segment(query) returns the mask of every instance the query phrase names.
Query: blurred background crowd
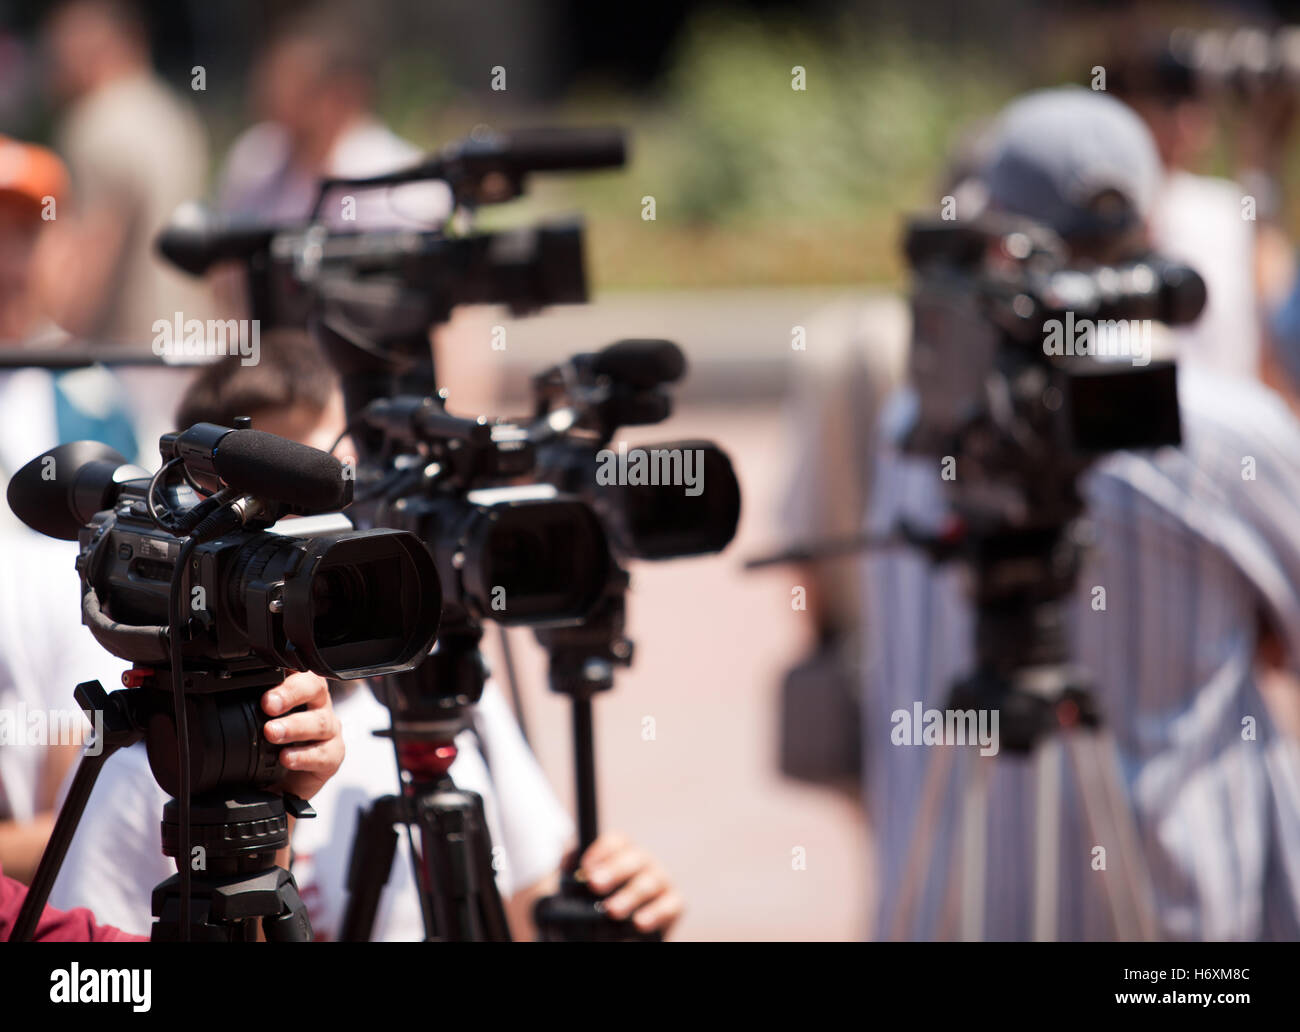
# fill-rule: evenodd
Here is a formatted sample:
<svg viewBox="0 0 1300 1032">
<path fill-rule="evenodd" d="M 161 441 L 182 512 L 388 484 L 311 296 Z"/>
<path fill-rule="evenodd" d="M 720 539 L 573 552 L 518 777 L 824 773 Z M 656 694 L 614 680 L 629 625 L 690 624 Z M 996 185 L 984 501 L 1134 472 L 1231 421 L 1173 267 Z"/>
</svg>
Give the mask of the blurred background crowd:
<svg viewBox="0 0 1300 1032">
<path fill-rule="evenodd" d="M 53 4 L 0 3 L 0 349 L 149 351 L 155 319 L 240 315 L 239 277 L 186 278 L 156 257 L 151 240 L 180 203 L 198 198 L 229 214 L 289 223 L 308 215 L 319 176 L 386 172 L 480 127 L 618 124 L 630 131 L 631 161 L 621 172 L 539 178 L 525 198 L 484 212 L 483 227 L 517 225 L 551 212 L 584 213 L 593 303 L 516 320 L 494 310 L 460 311 L 438 341 L 454 412 L 508 414 L 525 405 L 528 376 L 547 364 L 626 336 L 676 339 L 691 363 L 671 422 L 629 439 L 712 437 L 731 452 L 745 495 L 740 533 L 724 555 L 634 568 L 629 627 L 638 659 L 596 710 L 603 815 L 658 854 L 688 902 L 682 938 L 859 939 L 873 929 L 872 817 L 862 809 L 857 704 L 858 566 L 851 561 L 744 571 L 742 559 L 797 542 L 857 533 L 864 517 L 871 446 L 881 400 L 903 375 L 907 335 L 900 219 L 963 193 L 986 125 L 1008 100 L 1035 87 L 1072 83 L 1121 95 L 1150 127 L 1168 182 L 1149 219 L 1157 244 L 1203 271 L 1212 305 L 1183 348 L 1217 370 L 1267 380 L 1300 371 L 1300 358 L 1268 341 L 1300 332 L 1289 306 L 1300 213 L 1293 130 L 1300 64 L 1251 72 L 1251 38 L 1241 36 L 1232 72 L 1197 66 L 1173 30 L 1274 30 L 1300 18 L 1292 3 L 1014 3 L 1009 0 L 718 2 L 674 0 L 637 9 L 571 0 L 347 3 L 82 0 Z M 0 369 L 0 478 L 59 439 L 101 438 L 150 467 L 189 372 L 123 367 L 117 371 Z M 530 744 L 564 802 L 571 803 L 567 706 L 546 692 L 543 657 L 527 635 L 514 635 Z M 368 199 L 358 226 L 433 224 L 444 198 Z M 1278 725 L 1299 734 L 1290 685 L 1281 674 L 1267 686 Z M 496 325 L 506 326 L 506 349 L 491 346 Z M 807 590 L 808 607 L 791 607 L 792 589 Z M 797 65 L 807 89 L 791 89 Z M 791 348 L 800 326 L 809 345 Z"/>
</svg>

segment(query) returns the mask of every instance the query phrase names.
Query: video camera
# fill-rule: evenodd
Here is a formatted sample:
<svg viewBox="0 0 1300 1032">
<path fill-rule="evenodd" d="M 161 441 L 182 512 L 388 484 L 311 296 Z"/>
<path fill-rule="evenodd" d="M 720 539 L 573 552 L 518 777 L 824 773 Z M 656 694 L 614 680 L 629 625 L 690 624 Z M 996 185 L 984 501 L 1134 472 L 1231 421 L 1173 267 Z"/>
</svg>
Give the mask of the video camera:
<svg viewBox="0 0 1300 1032">
<path fill-rule="evenodd" d="M 79 540 L 84 622 L 107 651 L 138 663 L 168 662 L 170 593 L 175 580 L 188 600 L 181 657 L 185 663 L 230 664 L 248 660 L 279 669 L 310 671 L 332 678 L 351 679 L 411 668 L 427 650 L 437 629 L 439 585 L 428 551 L 412 535 L 391 531 L 365 531 L 299 538 L 265 530 L 282 516 L 338 511 L 350 502 L 353 488 L 341 464 L 326 453 L 258 431 L 199 424 L 183 432 L 164 435 L 159 444 L 166 470 L 181 466 L 187 479 L 171 486 L 131 465 L 109 447 L 88 441 L 58 446 L 21 468 L 7 489 L 11 508 L 27 525 L 51 537 Z M 184 539 L 196 540 L 187 566 L 178 562 Z"/>
<path fill-rule="evenodd" d="M 156 243 L 161 254 L 180 269 L 199 276 L 220 261 L 242 261 L 246 270 L 252 316 L 266 329 L 282 327 L 310 328 L 319 335 L 341 376 L 349 415 L 374 399 L 406 393 L 433 394 L 436 388 L 429 352 L 429 331 L 461 304 L 504 304 L 516 316 L 550 305 L 587 301 L 581 222 L 573 219 L 495 232 L 469 232 L 475 206 L 517 198 L 531 173 L 621 167 L 626 155 L 624 134 L 616 129 L 550 129 L 501 133 L 481 132 L 411 166 L 382 176 L 323 180 L 311 219 L 296 227 L 252 224 L 216 218 L 197 205 L 183 205 Z M 433 229 L 358 231 L 332 229 L 318 216 L 326 197 L 338 189 L 377 190 L 427 180 L 447 182 L 457 206 L 446 225 Z M 357 440 L 364 456 L 371 442 Z"/>
<path fill-rule="evenodd" d="M 1184 324 L 1197 318 L 1206 300 L 1205 284 L 1192 269 L 1148 255 L 1117 266 L 1071 262 L 1061 238 L 1040 225 L 1018 217 L 991 215 L 967 224 L 913 222 L 906 237 L 906 254 L 913 271 L 910 428 L 903 448 L 939 461 L 954 515 L 943 528 L 896 527 L 895 535 L 939 562 L 960 557 L 968 568 L 976 616 L 973 673 L 955 684 L 949 707 L 999 709 L 1004 747 L 1026 753 L 1057 725 L 1058 713 L 1074 712 L 1083 726 L 1095 727 L 1100 718 L 1085 675 L 1071 661 L 1069 613 L 1086 543 L 1081 476 L 1098 457 L 1112 451 L 1180 444 L 1181 432 L 1174 364 L 1152 359 L 1151 322 Z"/>
<path fill-rule="evenodd" d="M 1198 317 L 1206 298 L 1205 284 L 1192 269 L 1151 255 L 1119 265 L 1068 266 L 1063 241 L 1049 230 L 1019 217 L 989 216 L 970 224 L 918 220 L 909 225 L 904 249 L 913 272 L 912 307 L 914 324 L 910 374 L 914 392 L 906 448 L 914 453 L 953 458 L 960 473 L 953 488 L 966 517 L 992 524 L 1059 523 L 1076 503 L 1073 486 L 1078 475 L 1100 455 L 1117 450 L 1177 445 L 1181 440 L 1174 364 L 1152 358 L 1153 322 L 1182 326 Z"/>
<path fill-rule="evenodd" d="M 459 304 L 500 303 L 516 314 L 587 299 L 580 224 L 571 221 L 494 233 L 469 233 L 474 208 L 518 197 L 530 173 L 619 167 L 626 157 L 623 135 L 612 130 L 540 130 L 526 133 L 478 134 L 404 170 L 369 178 L 325 180 L 308 225 L 287 228 L 220 225 L 191 209 L 158 242 L 162 253 L 193 274 L 229 258 L 246 263 L 254 315 L 268 324 L 306 328 L 320 340 L 341 378 L 349 433 L 359 453 L 353 513 L 359 525 L 393 527 L 417 536 L 430 549 L 444 590 L 438 645 L 417 669 L 371 678 L 370 688 L 390 712 L 403 793 L 375 801 L 355 844 L 344 939 L 369 938 L 380 888 L 393 859 L 389 832 L 394 825 L 419 826 L 434 892 L 423 893 L 427 935 L 442 938 L 501 938 L 509 935 L 490 871 L 490 845 L 479 797 L 456 789 L 448 776 L 457 734 L 466 727 L 487 677 L 480 650 L 484 622 L 532 627 L 550 656 L 550 686 L 573 697 L 580 845 L 595 838 L 595 786 L 590 703 L 593 693 L 611 687 L 613 666 L 631 662 L 631 643 L 623 636 L 624 598 L 629 579 L 619 557 L 662 559 L 719 551 L 732 539 L 739 516 L 739 487 L 726 454 L 707 441 L 682 441 L 654 447 L 663 462 L 646 478 L 623 467 L 609 477 L 609 441 L 618 426 L 658 423 L 672 410 L 666 389 L 686 368 L 680 351 L 667 341 L 623 342 L 594 355 L 580 355 L 537 378 L 534 416 L 514 421 L 453 416 L 435 376 L 429 333 Z M 445 226 L 433 231 L 340 232 L 321 217 L 326 196 L 338 190 L 379 189 L 426 180 L 446 182 L 457 207 Z M 607 921 L 586 888 L 569 883 L 538 917 L 544 935 L 636 937 L 631 924 Z"/>
<path fill-rule="evenodd" d="M 613 451 L 607 447 L 619 426 L 655 425 L 670 416 L 673 403 L 666 386 L 683 378 L 687 362 L 679 347 L 671 341 L 631 339 L 617 342 L 596 353 L 582 353 L 535 376 L 533 385 L 536 402 L 529 437 L 538 445 L 538 476 L 560 489 L 581 497 L 601 515 L 618 553 L 632 559 L 662 560 L 719 552 L 733 539 L 740 513 L 740 488 L 727 454 L 711 441 L 689 440 L 649 444 Z"/>
<path fill-rule="evenodd" d="M 372 401 L 358 416 L 359 425 L 382 433 L 385 450 L 397 453 L 390 471 L 376 483 L 368 483 L 366 496 L 359 504 L 369 523 L 406 529 L 430 544 L 446 590 L 443 604 L 448 615 L 476 620 L 493 619 L 505 625 L 532 625 L 580 620 L 603 590 L 610 571 L 609 545 L 599 520 L 589 506 L 544 484 L 519 484 L 520 479 L 534 479 L 536 452 L 523 429 L 512 424 L 457 417 L 446 412 L 439 397 L 402 396 Z"/>
<path fill-rule="evenodd" d="M 344 679 L 408 671 L 424 659 L 438 630 L 440 592 L 433 561 L 417 537 L 385 530 L 297 537 L 268 530 L 282 516 L 333 512 L 351 502 L 352 484 L 340 462 L 323 452 L 254 430 L 243 419 L 235 429 L 202 423 L 160 439 L 163 464 L 152 477 L 103 444 L 81 441 L 56 447 L 26 464 L 11 479 L 7 493 L 11 509 L 31 528 L 54 538 L 78 541 L 83 621 L 104 648 L 132 663 L 121 690 L 107 695 L 96 681 L 76 686 L 82 707 L 104 713 L 102 750 L 83 757 L 13 934 L 19 940 L 30 935 L 103 764 L 114 750 L 144 740 L 155 779 L 170 796 L 162 821 L 163 852 L 177 860 L 178 874 L 153 892 L 154 939 L 245 940 L 257 920 L 268 940 L 309 940 L 311 928 L 291 875 L 275 865 L 275 852 L 288 843 L 288 815 L 313 816 L 305 802 L 265 790 L 285 777 L 278 749 L 265 738 L 261 695 L 294 669 Z M 203 853 L 198 875 L 191 870 L 192 846 Z"/>
</svg>

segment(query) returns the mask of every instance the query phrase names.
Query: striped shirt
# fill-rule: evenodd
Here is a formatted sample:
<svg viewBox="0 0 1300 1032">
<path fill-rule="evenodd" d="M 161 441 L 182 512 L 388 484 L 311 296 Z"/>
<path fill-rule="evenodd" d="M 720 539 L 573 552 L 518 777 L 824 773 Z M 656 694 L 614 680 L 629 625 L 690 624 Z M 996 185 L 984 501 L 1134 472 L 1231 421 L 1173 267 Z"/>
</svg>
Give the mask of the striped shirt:
<svg viewBox="0 0 1300 1032">
<path fill-rule="evenodd" d="M 1110 455 L 1088 474 L 1083 487 L 1096 542 L 1085 558 L 1070 616 L 1073 655 L 1092 676 L 1093 690 L 1118 744 L 1121 771 L 1152 879 L 1161 936 L 1182 939 L 1300 939 L 1300 748 L 1273 728 L 1253 672 L 1259 612 L 1265 613 L 1281 635 L 1293 667 L 1300 663 L 1300 427 L 1279 397 L 1249 381 L 1233 381 L 1185 367 L 1178 370 L 1183 448 Z M 867 610 L 864 739 L 866 789 L 879 852 L 878 935 L 889 936 L 927 771 L 941 748 L 891 744 L 891 714 L 915 706 L 945 710 L 952 684 L 971 669 L 973 616 L 960 563 L 934 569 L 919 553 L 901 547 L 871 553 L 863 560 Z M 1034 761 L 1002 751 L 993 762 L 989 792 L 983 930 L 986 939 L 1033 938 Z M 1072 773 L 1063 761 L 1059 838 L 1058 938 L 1113 938 Z M 878 462 L 868 527 L 886 533 L 900 518 L 935 527 L 948 509 L 938 460 L 901 455 L 888 432 Z M 949 856 L 960 857 L 961 784 L 975 750 L 965 749 L 945 789 L 934 854 L 908 938 L 938 937 Z M 1105 608 L 1094 607 L 1095 587 L 1105 587 Z"/>
</svg>

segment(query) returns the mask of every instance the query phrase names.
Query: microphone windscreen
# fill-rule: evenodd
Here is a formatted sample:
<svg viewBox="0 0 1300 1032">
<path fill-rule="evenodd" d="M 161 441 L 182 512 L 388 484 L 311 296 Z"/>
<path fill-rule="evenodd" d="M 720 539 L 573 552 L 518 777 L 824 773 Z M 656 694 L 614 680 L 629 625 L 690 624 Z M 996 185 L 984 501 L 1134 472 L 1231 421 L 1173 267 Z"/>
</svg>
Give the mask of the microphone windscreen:
<svg viewBox="0 0 1300 1032">
<path fill-rule="evenodd" d="M 684 374 L 686 366 L 684 354 L 676 344 L 670 341 L 653 339 L 626 339 L 608 346 L 595 355 L 592 366 L 594 372 L 637 388 L 646 388 L 677 381 Z"/>
<path fill-rule="evenodd" d="M 626 137 L 623 130 L 615 128 L 541 128 L 510 131 L 500 137 L 498 152 L 503 159 L 526 171 L 555 171 L 612 168 L 622 167 L 626 160 Z"/>
<path fill-rule="evenodd" d="M 262 431 L 243 429 L 234 430 L 222 437 L 213 451 L 212 466 L 219 477 L 233 489 L 270 500 L 322 512 L 339 510 L 351 502 L 353 481 L 345 476 L 343 465 L 329 453 Z"/>
<path fill-rule="evenodd" d="M 244 260 L 268 246 L 276 231 L 275 227 L 252 223 L 241 223 L 218 217 L 196 202 L 187 202 L 174 213 L 171 220 L 156 236 L 155 245 L 159 253 L 177 268 L 192 275 L 202 275 L 217 261 Z"/>
</svg>

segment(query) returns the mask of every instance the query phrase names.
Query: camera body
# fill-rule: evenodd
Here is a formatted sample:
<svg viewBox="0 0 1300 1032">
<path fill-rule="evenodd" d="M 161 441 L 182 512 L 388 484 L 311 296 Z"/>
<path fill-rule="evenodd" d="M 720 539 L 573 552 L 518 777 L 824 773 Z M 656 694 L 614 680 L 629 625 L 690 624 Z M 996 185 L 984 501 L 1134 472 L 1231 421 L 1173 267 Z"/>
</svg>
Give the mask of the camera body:
<svg viewBox="0 0 1300 1032">
<path fill-rule="evenodd" d="M 109 652 L 137 663 L 171 664 L 173 636 L 179 636 L 181 665 L 212 668 L 247 663 L 350 679 L 410 669 L 423 658 L 436 633 L 441 594 L 431 556 L 418 539 L 406 533 L 377 530 L 311 536 L 274 533 L 267 529 L 290 509 L 299 515 L 332 510 L 351 501 L 352 487 L 341 464 L 324 452 L 255 431 L 200 424 L 182 434 L 165 434 L 160 446 L 167 463 L 153 478 L 105 445 L 84 441 L 58 446 L 26 464 L 9 482 L 10 508 L 30 527 L 49 536 L 79 542 L 77 565 L 83 588 L 83 621 Z M 186 478 L 169 483 L 167 474 L 180 465 Z M 276 494 L 300 496 L 300 505 L 277 499 Z M 210 493 L 201 501 L 196 486 Z M 184 623 L 173 627 L 176 612 Z"/>
<path fill-rule="evenodd" d="M 194 547 L 180 581 L 189 625 L 181 653 L 187 663 L 231 664 L 248 658 L 282 670 L 310 671 L 343 680 L 409 669 L 427 649 L 429 620 L 437 620 L 439 588 L 427 550 L 411 536 L 384 531 L 363 531 L 299 538 L 256 529 L 236 529 Z M 181 539 L 155 526 L 138 498 L 125 497 L 113 508 L 95 514 L 79 536 L 78 570 L 83 580 L 84 620 L 106 650 L 135 662 L 165 662 L 164 643 L 151 650 L 139 628 L 166 625 L 172 576 L 181 551 Z"/>
<path fill-rule="evenodd" d="M 228 785 L 263 787 L 281 778 L 277 748 L 264 739 L 260 696 L 293 669 L 341 679 L 376 676 L 412 669 L 426 657 L 437 630 L 441 596 L 432 559 L 420 541 L 409 534 L 380 530 L 307 536 L 267 530 L 290 504 L 242 492 L 237 485 L 258 482 L 317 499 L 324 509 L 351 497 L 351 486 L 334 480 L 343 467 L 324 453 L 268 435 L 201 424 L 184 433 L 164 435 L 160 447 L 168 462 L 153 479 L 106 446 L 89 441 L 62 445 L 29 462 L 12 477 L 7 493 L 12 510 L 32 528 L 55 538 L 78 540 L 83 622 L 106 650 L 132 663 L 119 704 L 133 725 L 145 729 L 154 776 L 168 794 L 180 792 L 177 699 L 187 710 L 191 795 Z M 200 501 L 194 476 L 208 480 L 213 494 Z M 187 479 L 169 483 L 165 473 L 184 465 Z"/>
</svg>

